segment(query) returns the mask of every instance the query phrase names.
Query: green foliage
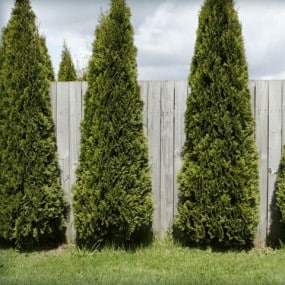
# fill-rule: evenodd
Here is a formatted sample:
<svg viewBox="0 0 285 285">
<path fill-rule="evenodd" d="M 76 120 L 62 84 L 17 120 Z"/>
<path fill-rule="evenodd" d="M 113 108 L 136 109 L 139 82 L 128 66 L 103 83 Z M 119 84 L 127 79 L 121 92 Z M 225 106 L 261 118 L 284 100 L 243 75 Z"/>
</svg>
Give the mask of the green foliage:
<svg viewBox="0 0 285 285">
<path fill-rule="evenodd" d="M 186 244 L 231 247 L 250 246 L 255 236 L 258 219 L 258 181 L 257 152 L 253 136 L 254 130 L 254 121 L 251 113 L 250 98 L 248 87 L 248 73 L 240 24 L 232 0 L 206 0 L 200 13 L 195 50 L 190 72 L 189 83 L 192 89 L 191 94 L 188 98 L 185 116 L 185 124 L 186 140 L 183 151 L 183 166 L 178 178 L 179 184 L 179 198 L 178 215 L 175 222 L 175 227 L 180 237 Z"/>
<path fill-rule="evenodd" d="M 49 91 L 49 83 L 46 71 L 45 58 L 41 48 L 40 38 L 35 23 L 35 17 L 28 0 L 17 0 L 7 27 L 3 31 L 2 38 L 0 80 L 1 96 L 0 101 L 0 237 L 21 248 L 44 245 L 61 241 L 64 231 L 64 217 L 65 205 L 63 197 L 63 190 L 60 185 L 60 174 L 56 152 L 56 146 Z"/>
<path fill-rule="evenodd" d="M 77 79 L 76 71 L 72 60 L 71 54 L 65 42 L 64 42 L 59 69 L 58 76 L 58 81 L 76 81 Z"/>
<path fill-rule="evenodd" d="M 49 55 L 48 50 L 46 44 L 46 40 L 44 36 L 41 36 L 40 38 L 40 42 L 41 52 L 42 50 L 44 60 L 43 65 L 45 66 L 48 80 L 50 81 L 54 81 L 55 79 L 54 72 L 51 59 Z"/>
<path fill-rule="evenodd" d="M 117 245 L 135 243 L 144 236 L 140 233 L 150 230 L 153 208 L 151 196 L 151 183 L 146 139 L 143 132 L 143 124 L 142 113 L 143 103 L 140 98 L 140 92 L 137 80 L 136 57 L 136 49 L 133 43 L 133 31 L 130 21 L 130 11 L 123 0 L 112 0 L 109 14 L 102 17 L 99 25 L 96 30 L 96 39 L 93 46 L 93 54 L 89 64 L 88 77 L 88 89 L 85 99 L 85 110 L 82 128 L 80 162 L 77 172 L 77 180 L 74 190 L 75 225 L 77 232 L 77 240 L 80 245 L 89 246 L 102 245 L 110 243 Z"/>
<path fill-rule="evenodd" d="M 276 204 L 281 213 L 282 217 L 282 222 L 285 223 L 285 146 L 283 146 L 281 161 L 279 168 L 277 179 L 276 201 Z"/>
<path fill-rule="evenodd" d="M 82 69 L 81 73 L 78 77 L 78 80 L 81 81 L 88 81 L 88 73 L 87 69 Z"/>
</svg>

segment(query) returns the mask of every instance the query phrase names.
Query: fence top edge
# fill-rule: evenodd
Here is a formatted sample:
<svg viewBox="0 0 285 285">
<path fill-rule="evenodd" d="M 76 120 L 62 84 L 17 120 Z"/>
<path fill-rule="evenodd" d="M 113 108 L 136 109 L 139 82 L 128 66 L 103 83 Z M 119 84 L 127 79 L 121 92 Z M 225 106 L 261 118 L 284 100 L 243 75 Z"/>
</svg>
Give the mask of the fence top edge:
<svg viewBox="0 0 285 285">
<path fill-rule="evenodd" d="M 285 79 L 250 79 L 247 81 L 252 82 L 285 82 Z M 143 82 L 188 82 L 188 80 L 184 80 L 182 79 L 180 80 L 138 80 L 138 83 Z M 52 81 L 51 84 L 58 84 L 75 83 L 89 83 L 86 81 L 82 81 L 76 80 L 78 81 Z"/>
</svg>

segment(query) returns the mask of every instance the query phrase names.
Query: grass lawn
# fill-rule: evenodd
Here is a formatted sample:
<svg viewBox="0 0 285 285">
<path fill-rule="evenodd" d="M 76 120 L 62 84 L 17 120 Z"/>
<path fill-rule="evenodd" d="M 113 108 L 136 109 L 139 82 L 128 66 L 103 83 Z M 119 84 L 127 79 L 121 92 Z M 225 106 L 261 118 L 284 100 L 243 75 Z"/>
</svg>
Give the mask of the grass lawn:
<svg viewBox="0 0 285 285">
<path fill-rule="evenodd" d="M 122 250 L 106 249 L 99 251 L 85 251 L 74 248 L 62 247 L 55 250 L 26 253 L 20 253 L 11 249 L 0 249 L 0 284 L 52 284 L 160 284 L 216 284 L 220 285 L 227 284 L 251 285 L 256 284 L 285 284 L 285 250 L 274 250 L 267 248 L 241 252 L 228 252 L 224 253 L 205 250 L 182 248 L 170 242 L 156 242 L 152 245 L 132 252 Z"/>
</svg>

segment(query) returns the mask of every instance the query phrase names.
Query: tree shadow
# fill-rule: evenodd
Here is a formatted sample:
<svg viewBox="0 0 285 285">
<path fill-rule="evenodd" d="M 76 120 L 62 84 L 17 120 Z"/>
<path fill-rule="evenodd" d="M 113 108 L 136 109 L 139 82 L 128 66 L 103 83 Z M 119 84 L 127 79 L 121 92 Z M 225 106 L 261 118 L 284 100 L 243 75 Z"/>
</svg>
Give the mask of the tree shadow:
<svg viewBox="0 0 285 285">
<path fill-rule="evenodd" d="M 209 249 L 213 252 L 222 253 L 233 252 L 250 251 L 254 246 L 254 245 L 253 241 L 249 241 L 245 244 L 241 244 L 237 242 L 221 242 L 216 239 L 209 240 L 207 243 L 199 243 L 189 242 L 187 237 L 175 226 L 173 226 L 173 236 L 174 242 L 178 243 L 180 246 L 189 248 L 193 248 L 198 249 L 204 251 L 208 251 Z"/>
<path fill-rule="evenodd" d="M 13 244 L 10 242 L 2 238 L 0 238 L 0 249 L 8 249 L 13 248 Z"/>
<path fill-rule="evenodd" d="M 76 245 L 78 249 L 86 251 L 100 251 L 106 248 L 112 248 L 116 250 L 135 251 L 140 248 L 144 248 L 149 246 L 153 243 L 154 239 L 154 234 L 152 228 L 152 224 L 145 227 L 134 232 L 130 238 L 126 240 L 125 237 L 118 236 L 110 234 L 105 236 L 106 237 L 96 240 L 97 239 L 90 240 L 80 239 L 76 235 Z"/>
<path fill-rule="evenodd" d="M 32 242 L 30 243 L 26 241 L 21 246 L 17 246 L 15 240 L 7 240 L 3 238 L 0 238 L 0 249 L 14 249 L 20 252 L 21 253 L 29 253 L 36 252 L 53 250 L 62 246 L 67 243 L 66 242 L 65 233 L 66 232 L 62 231 L 58 233 L 53 237 L 51 238 L 42 238 L 38 243 Z"/>
<path fill-rule="evenodd" d="M 270 219 L 271 223 L 268 231 L 268 235 L 266 240 L 266 244 L 271 247 L 276 248 L 280 247 L 283 242 L 284 244 L 285 240 L 285 225 L 282 221 L 282 217 L 281 212 L 277 206 L 276 202 L 277 186 L 277 181 L 274 186 L 274 190 L 270 206 L 270 213 L 271 211 Z"/>
</svg>

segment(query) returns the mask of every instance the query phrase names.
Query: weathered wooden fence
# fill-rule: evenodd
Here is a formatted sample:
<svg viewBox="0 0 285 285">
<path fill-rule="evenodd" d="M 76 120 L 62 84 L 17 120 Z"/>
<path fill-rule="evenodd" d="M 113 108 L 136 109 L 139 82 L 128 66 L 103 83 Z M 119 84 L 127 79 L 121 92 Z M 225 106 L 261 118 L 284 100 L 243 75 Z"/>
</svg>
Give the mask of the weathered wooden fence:
<svg viewBox="0 0 285 285">
<path fill-rule="evenodd" d="M 176 213 L 176 207 L 178 200 L 178 191 L 176 181 L 176 177 L 181 165 L 181 151 L 185 137 L 184 132 L 184 116 L 187 96 L 190 92 L 187 81 L 140 81 L 141 95 L 144 102 L 144 128 L 149 140 L 150 159 L 153 183 L 153 195 L 156 206 L 153 223 L 153 228 L 156 233 L 163 237 L 170 226 Z M 256 238 L 256 243 L 260 245 L 265 243 L 272 230 L 272 202 L 274 195 L 276 176 L 280 161 L 282 146 L 285 142 L 285 81 L 250 81 L 249 86 L 251 93 L 253 113 L 256 120 L 256 130 L 255 134 L 260 156 L 260 164 L 259 168 L 260 178 L 260 221 Z M 71 187 L 75 180 L 75 171 L 78 160 L 80 137 L 80 122 L 83 117 L 83 97 L 87 89 L 87 82 L 54 82 L 51 86 L 53 117 L 55 122 L 60 165 L 62 172 L 62 183 L 66 191 L 66 196 L 70 204 L 72 199 Z M 72 226 L 73 214 L 71 210 L 67 236 L 74 237 L 74 231 Z"/>
</svg>

